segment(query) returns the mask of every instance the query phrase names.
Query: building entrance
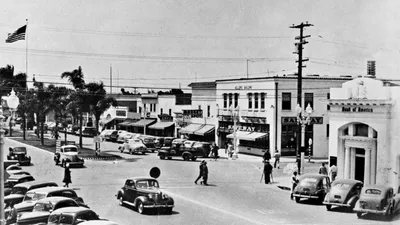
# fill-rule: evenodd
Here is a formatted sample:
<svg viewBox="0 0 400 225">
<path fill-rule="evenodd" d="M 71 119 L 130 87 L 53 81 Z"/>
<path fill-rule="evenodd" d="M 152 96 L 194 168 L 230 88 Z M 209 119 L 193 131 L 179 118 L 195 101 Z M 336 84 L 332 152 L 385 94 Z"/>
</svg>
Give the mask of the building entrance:
<svg viewBox="0 0 400 225">
<path fill-rule="evenodd" d="M 360 148 L 356 148 L 355 163 L 355 179 L 360 181 L 364 182 L 365 158 L 365 150 Z"/>
</svg>

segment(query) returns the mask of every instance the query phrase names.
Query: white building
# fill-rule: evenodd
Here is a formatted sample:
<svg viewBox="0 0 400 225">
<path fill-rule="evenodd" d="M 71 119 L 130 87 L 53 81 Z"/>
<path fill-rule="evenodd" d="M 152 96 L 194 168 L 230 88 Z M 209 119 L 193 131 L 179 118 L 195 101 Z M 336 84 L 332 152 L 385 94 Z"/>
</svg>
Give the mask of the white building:
<svg viewBox="0 0 400 225">
<path fill-rule="evenodd" d="M 338 178 L 347 178 L 360 180 L 367 184 L 389 184 L 396 188 L 400 186 L 400 140 L 399 136 L 400 132 L 400 81 L 388 80 L 383 80 L 368 78 L 358 78 L 345 83 L 339 88 L 332 88 L 330 92 L 331 98 L 329 102 L 331 108 L 329 117 L 330 131 L 329 147 L 330 163 L 338 165 Z"/>
</svg>

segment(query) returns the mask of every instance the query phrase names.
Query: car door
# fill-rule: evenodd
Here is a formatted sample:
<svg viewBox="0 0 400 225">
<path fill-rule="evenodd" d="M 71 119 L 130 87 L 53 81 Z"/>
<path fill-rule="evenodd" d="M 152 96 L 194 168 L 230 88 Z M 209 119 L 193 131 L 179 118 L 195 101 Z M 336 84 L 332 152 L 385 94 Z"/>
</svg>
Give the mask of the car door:
<svg viewBox="0 0 400 225">
<path fill-rule="evenodd" d="M 136 197 L 136 189 L 135 182 L 132 180 L 127 180 L 125 185 L 123 189 L 124 189 L 124 197 L 123 197 L 125 201 L 133 202 Z"/>
</svg>

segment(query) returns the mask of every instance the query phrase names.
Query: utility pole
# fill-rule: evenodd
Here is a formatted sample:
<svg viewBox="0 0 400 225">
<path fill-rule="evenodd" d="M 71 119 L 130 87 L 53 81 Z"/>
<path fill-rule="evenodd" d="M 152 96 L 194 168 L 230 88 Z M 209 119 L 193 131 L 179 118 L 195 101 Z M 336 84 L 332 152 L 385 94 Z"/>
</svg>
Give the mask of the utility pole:
<svg viewBox="0 0 400 225">
<path fill-rule="evenodd" d="M 110 94 L 112 94 L 112 64 L 110 64 Z"/>
<path fill-rule="evenodd" d="M 313 26 L 314 25 L 308 23 L 308 20 L 306 23 L 302 23 L 298 25 L 294 25 L 294 24 L 289 28 L 300 29 L 300 36 L 295 37 L 295 40 L 299 40 L 300 41 L 294 44 L 297 48 L 297 52 L 294 52 L 294 54 L 298 54 L 298 59 L 296 62 L 298 63 L 297 82 L 297 104 L 302 105 L 302 68 L 307 66 L 303 66 L 303 62 L 310 60 L 308 59 L 303 59 L 303 45 L 307 44 L 308 42 L 304 39 L 310 37 L 310 35 L 303 36 L 303 32 L 305 27 Z M 296 153 L 296 157 L 298 169 L 298 173 L 300 176 L 301 161 L 299 158 L 299 153 L 304 155 L 304 149 L 301 148 L 301 141 L 303 137 L 301 137 L 301 132 L 300 123 L 297 124 L 299 124 L 299 128 L 297 130 L 297 141 L 296 146 L 297 144 Z"/>
</svg>

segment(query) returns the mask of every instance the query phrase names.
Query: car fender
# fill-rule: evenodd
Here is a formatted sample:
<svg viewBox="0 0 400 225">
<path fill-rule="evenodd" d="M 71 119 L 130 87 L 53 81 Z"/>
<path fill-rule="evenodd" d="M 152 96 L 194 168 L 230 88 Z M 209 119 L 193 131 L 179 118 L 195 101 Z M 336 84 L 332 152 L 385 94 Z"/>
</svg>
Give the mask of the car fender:
<svg viewBox="0 0 400 225">
<path fill-rule="evenodd" d="M 360 199 L 357 199 L 357 200 L 354 206 L 353 210 L 355 210 L 355 211 L 360 209 Z"/>
<path fill-rule="evenodd" d="M 170 153 L 166 150 L 159 150 L 158 153 L 158 155 L 167 155 Z"/>
<path fill-rule="evenodd" d="M 116 198 L 117 196 L 117 200 L 120 196 L 124 196 L 124 192 L 121 188 L 117 193 Z"/>
<path fill-rule="evenodd" d="M 192 157 L 193 155 L 191 152 L 187 151 L 186 151 L 182 153 L 182 156 L 187 155 L 189 155 L 189 157 Z"/>
<path fill-rule="evenodd" d="M 134 201 L 135 208 L 137 206 L 137 202 L 140 200 L 142 203 L 146 205 L 149 201 L 148 202 L 148 197 L 144 196 L 141 196 L 137 197 Z"/>
<path fill-rule="evenodd" d="M 353 196 L 346 202 L 351 206 L 355 206 L 355 205 L 359 198 L 359 196 Z"/>
</svg>

